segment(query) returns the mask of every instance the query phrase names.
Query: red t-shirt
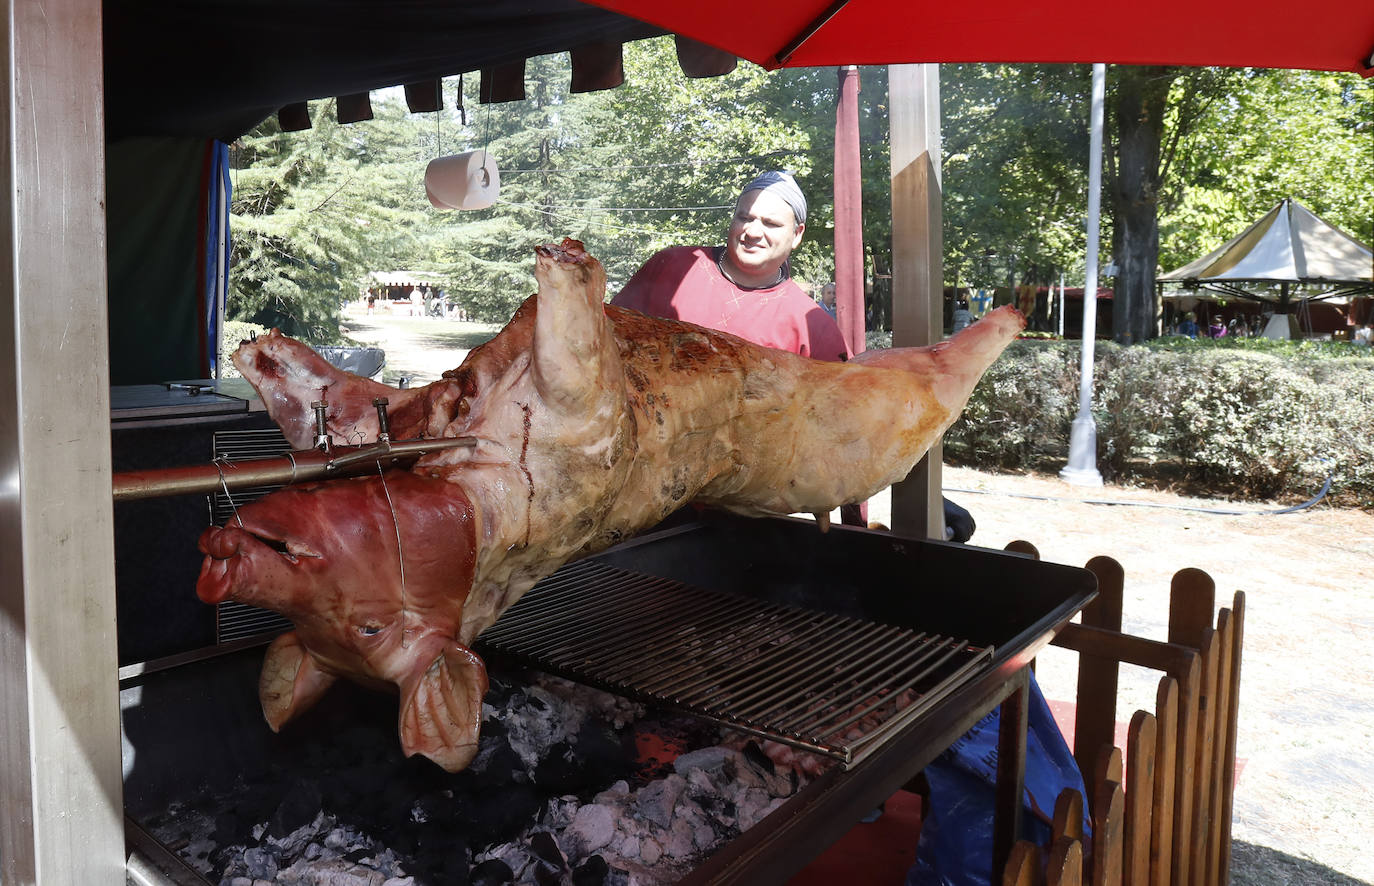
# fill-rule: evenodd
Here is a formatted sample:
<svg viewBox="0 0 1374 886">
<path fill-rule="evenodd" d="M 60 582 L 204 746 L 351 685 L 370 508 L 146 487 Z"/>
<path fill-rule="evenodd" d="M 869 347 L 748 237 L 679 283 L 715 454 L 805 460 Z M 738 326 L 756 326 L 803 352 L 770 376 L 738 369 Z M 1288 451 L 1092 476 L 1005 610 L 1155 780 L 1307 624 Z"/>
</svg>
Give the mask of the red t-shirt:
<svg viewBox="0 0 1374 886">
<path fill-rule="evenodd" d="M 723 275 L 716 262 L 717 249 L 710 247 L 671 247 L 651 257 L 612 300 L 612 304 L 637 310 L 650 315 L 679 320 L 730 333 L 752 342 L 822 360 L 839 361 L 852 357 L 836 324 L 829 314 L 789 279 L 764 289 L 742 289 Z"/>
</svg>

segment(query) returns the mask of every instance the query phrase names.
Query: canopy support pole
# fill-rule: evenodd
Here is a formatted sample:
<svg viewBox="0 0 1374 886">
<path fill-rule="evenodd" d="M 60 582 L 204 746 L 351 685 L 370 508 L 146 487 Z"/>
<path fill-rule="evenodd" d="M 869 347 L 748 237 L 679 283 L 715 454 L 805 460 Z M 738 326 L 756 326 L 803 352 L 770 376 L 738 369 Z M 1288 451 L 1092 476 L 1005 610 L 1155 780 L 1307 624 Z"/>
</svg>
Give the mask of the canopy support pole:
<svg viewBox="0 0 1374 886">
<path fill-rule="evenodd" d="M 125 884 L 111 471 L 102 64 L 102 6 L 97 0 L 69 0 L 57 3 L 7 3 L 0 66 L 5 93 L 0 112 L 5 137 L 0 152 L 0 268 L 0 524 L 0 880 L 7 884 Z"/>
<path fill-rule="evenodd" d="M 898 347 L 923 346 L 939 342 L 943 336 L 942 226 L 940 168 L 941 144 L 938 64 L 889 65 L 889 92 L 893 255 L 892 276 L 893 344 Z M 937 441 L 904 481 L 893 485 L 891 496 L 893 530 L 899 534 L 945 540 L 942 494 L 942 441 Z"/>
</svg>

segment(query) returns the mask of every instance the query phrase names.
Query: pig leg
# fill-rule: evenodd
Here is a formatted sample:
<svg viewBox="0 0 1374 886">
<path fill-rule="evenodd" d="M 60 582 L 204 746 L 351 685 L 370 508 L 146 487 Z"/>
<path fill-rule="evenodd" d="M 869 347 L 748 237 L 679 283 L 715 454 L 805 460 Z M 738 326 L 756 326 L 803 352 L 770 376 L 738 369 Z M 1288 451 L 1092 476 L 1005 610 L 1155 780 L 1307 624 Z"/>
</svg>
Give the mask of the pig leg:
<svg viewBox="0 0 1374 886">
<path fill-rule="evenodd" d="M 427 757 L 449 772 L 457 772 L 466 767 L 477 753 L 482 711 L 482 699 L 488 687 L 486 669 L 481 659 L 469 649 L 453 641 L 446 641 L 436 656 L 426 664 L 426 656 L 417 656 L 420 666 L 400 683 L 401 701 L 399 728 L 403 750 L 407 757 L 417 754 Z"/>
<path fill-rule="evenodd" d="M 273 731 L 279 731 L 282 725 L 314 704 L 336 680 L 334 676 L 320 669 L 293 630 L 280 636 L 268 648 L 259 680 L 259 695 L 265 718 Z"/>
</svg>

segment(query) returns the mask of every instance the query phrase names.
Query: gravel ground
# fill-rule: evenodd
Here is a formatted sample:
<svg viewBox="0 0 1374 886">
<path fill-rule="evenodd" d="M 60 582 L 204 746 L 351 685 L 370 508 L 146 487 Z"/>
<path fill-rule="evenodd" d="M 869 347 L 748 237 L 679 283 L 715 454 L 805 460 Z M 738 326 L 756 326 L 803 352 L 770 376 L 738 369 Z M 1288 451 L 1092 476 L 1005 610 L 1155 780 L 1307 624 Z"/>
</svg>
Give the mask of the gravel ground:
<svg viewBox="0 0 1374 886">
<path fill-rule="evenodd" d="M 1247 607 L 1242 668 L 1238 756 L 1243 764 L 1235 795 L 1233 884 L 1374 884 L 1374 856 L 1363 844 L 1374 821 L 1374 798 L 1362 779 L 1374 770 L 1374 681 L 1367 659 L 1374 636 L 1374 514 L 1319 505 L 1288 515 L 1265 514 L 1267 505 L 1192 498 L 1159 491 L 1113 486 L 1093 490 L 1069 486 L 1051 475 L 1001 474 L 945 466 L 943 478 L 947 496 L 971 510 L 978 525 L 972 544 L 996 549 L 1017 538 L 1035 543 L 1045 560 L 1079 566 L 1098 554 L 1116 558 L 1125 570 L 1125 631 L 1160 640 L 1166 639 L 1169 579 L 1177 570 L 1193 566 L 1207 571 L 1216 582 L 1218 605 L 1230 606 L 1235 591 L 1245 591 Z M 406 373 L 419 385 L 458 365 L 468 350 L 492 335 L 497 327 L 351 311 L 346 314 L 345 330 L 353 339 L 387 349 L 386 382 Z M 1075 655 L 1051 648 L 1041 658 L 1037 675 L 1048 699 L 1073 699 Z M 1127 722 L 1136 709 L 1152 710 L 1158 674 L 1125 666 L 1122 672 L 1117 718 Z M 885 520 L 890 508 L 885 493 L 872 501 L 870 519 Z"/>
</svg>

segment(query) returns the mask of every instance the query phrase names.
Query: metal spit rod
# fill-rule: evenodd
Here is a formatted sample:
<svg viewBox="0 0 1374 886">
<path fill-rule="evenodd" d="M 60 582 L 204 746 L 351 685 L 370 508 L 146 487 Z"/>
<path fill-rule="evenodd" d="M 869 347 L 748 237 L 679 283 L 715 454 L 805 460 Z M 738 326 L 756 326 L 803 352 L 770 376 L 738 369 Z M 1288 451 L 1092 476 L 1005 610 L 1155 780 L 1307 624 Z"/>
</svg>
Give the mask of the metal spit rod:
<svg viewBox="0 0 1374 886">
<path fill-rule="evenodd" d="M 113 496 L 115 501 L 123 501 L 299 482 L 314 479 L 338 477 L 360 472 L 375 472 L 378 462 L 388 467 L 431 453 L 455 448 L 472 447 L 477 443 L 475 436 L 380 442 L 361 446 L 333 446 L 330 451 L 314 449 L 293 452 L 270 458 L 115 473 L 113 477 Z"/>
<path fill-rule="evenodd" d="M 315 479 L 341 477 L 383 465 L 389 467 L 434 452 L 477 445 L 477 439 L 469 436 L 398 441 L 390 440 L 387 398 L 373 398 L 372 404 L 378 413 L 378 440 L 373 444 L 335 446 L 328 431 L 328 401 L 311 402 L 315 423 L 314 448 L 286 453 L 280 456 L 237 462 L 219 460 L 207 465 L 115 473 L 113 477 L 113 499 L 119 501 L 287 484 Z"/>
</svg>

